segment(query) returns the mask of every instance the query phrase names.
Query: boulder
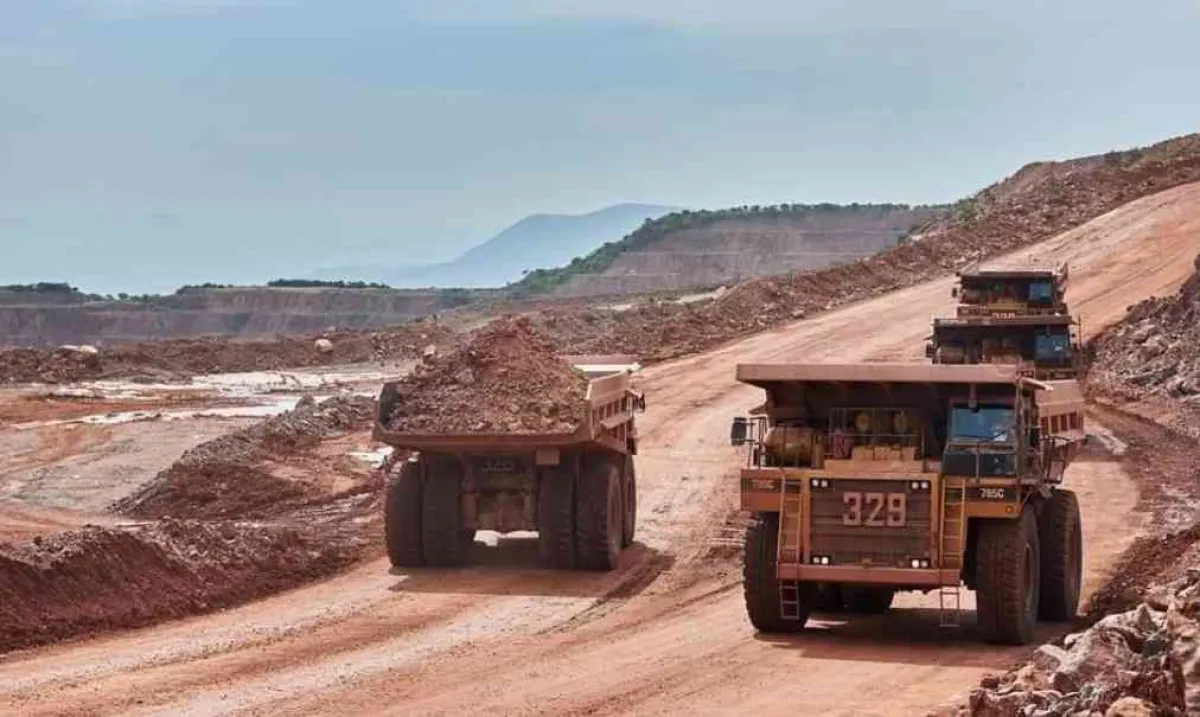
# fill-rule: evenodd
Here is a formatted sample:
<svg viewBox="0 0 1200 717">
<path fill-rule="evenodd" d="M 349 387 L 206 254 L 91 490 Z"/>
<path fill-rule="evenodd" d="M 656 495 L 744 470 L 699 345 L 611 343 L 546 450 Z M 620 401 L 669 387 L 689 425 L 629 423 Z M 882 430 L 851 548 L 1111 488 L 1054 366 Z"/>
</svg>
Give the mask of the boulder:
<svg viewBox="0 0 1200 717">
<path fill-rule="evenodd" d="M 1106 712 L 1104 713 L 1105 717 L 1155 717 L 1155 710 L 1142 699 L 1134 697 L 1123 697 L 1112 704 Z"/>
<path fill-rule="evenodd" d="M 1131 647 L 1122 629 L 1098 624 L 1080 637 L 1067 654 L 1067 658 L 1052 675 L 1051 682 L 1054 688 L 1064 693 L 1077 692 L 1090 683 L 1115 683 L 1121 671 L 1128 670 L 1137 658 L 1137 654 Z"/>
</svg>

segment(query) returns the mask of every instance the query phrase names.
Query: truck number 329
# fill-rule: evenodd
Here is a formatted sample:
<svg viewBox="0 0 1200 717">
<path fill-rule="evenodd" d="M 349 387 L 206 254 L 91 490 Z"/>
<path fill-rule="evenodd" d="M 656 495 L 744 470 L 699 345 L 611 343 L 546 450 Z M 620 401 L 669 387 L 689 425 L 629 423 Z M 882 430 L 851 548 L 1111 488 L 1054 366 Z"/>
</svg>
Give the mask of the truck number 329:
<svg viewBox="0 0 1200 717">
<path fill-rule="evenodd" d="M 906 523 L 906 497 L 905 493 L 859 492 L 844 492 L 843 497 L 844 512 L 842 516 L 843 526 L 891 527 L 904 527 Z"/>
</svg>

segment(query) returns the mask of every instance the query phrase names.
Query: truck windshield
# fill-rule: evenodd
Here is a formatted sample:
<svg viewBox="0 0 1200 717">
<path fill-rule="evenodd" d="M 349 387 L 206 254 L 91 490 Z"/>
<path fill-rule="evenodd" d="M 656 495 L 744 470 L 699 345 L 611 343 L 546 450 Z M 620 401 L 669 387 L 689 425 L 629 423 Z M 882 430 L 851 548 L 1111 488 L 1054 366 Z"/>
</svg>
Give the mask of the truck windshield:
<svg viewBox="0 0 1200 717">
<path fill-rule="evenodd" d="M 1031 302 L 1050 302 L 1053 298 L 1053 285 L 1048 281 L 1034 281 L 1029 284 L 1028 291 L 1028 297 Z"/>
<path fill-rule="evenodd" d="M 1013 409 L 1006 407 L 993 407 L 981 406 L 974 410 L 966 407 L 953 407 L 951 419 L 951 440 L 958 441 L 1003 443 L 1015 443 L 1015 422 Z"/>
<path fill-rule="evenodd" d="M 1068 357 L 1070 353 L 1070 337 L 1065 334 L 1052 334 L 1048 335 L 1038 335 L 1035 340 L 1035 359 L 1043 360 Z"/>
</svg>

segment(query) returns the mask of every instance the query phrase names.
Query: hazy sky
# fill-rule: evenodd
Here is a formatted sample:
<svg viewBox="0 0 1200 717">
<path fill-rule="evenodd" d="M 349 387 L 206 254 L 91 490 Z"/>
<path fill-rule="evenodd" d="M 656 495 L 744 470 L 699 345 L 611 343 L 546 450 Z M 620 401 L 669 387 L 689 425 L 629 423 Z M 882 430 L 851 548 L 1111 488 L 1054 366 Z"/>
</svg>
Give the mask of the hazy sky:
<svg viewBox="0 0 1200 717">
<path fill-rule="evenodd" d="M 94 290 L 169 290 L 184 282 L 264 280 L 329 265 L 446 259 L 530 212 L 583 212 L 624 200 L 707 208 L 746 203 L 861 201 L 941 202 L 965 195 L 1036 159 L 1061 158 L 1155 141 L 1200 127 L 1200 0 L 972 3 L 959 0 L 795 0 L 687 1 L 492 0 L 0 0 L 0 283 L 57 278 Z"/>
</svg>

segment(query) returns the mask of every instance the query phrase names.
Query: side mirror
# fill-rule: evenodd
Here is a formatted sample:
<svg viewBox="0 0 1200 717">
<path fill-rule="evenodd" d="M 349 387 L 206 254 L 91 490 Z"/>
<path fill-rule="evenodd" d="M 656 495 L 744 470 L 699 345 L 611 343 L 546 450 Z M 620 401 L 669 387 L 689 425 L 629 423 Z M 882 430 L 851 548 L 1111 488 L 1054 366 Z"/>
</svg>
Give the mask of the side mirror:
<svg viewBox="0 0 1200 717">
<path fill-rule="evenodd" d="M 1040 448 L 1042 441 L 1041 426 L 1034 426 L 1029 429 L 1029 440 L 1031 448 Z"/>
<path fill-rule="evenodd" d="M 952 287 L 951 292 L 952 299 L 953 298 L 957 298 L 959 295 L 959 291 L 958 287 Z"/>
<path fill-rule="evenodd" d="M 749 421 L 744 417 L 735 417 L 732 423 L 730 433 L 730 443 L 734 446 L 741 446 L 748 442 L 749 430 Z"/>
<path fill-rule="evenodd" d="M 930 359 L 934 358 L 935 354 L 935 349 L 933 343 L 927 343 L 925 346 L 925 356 Z"/>
</svg>

